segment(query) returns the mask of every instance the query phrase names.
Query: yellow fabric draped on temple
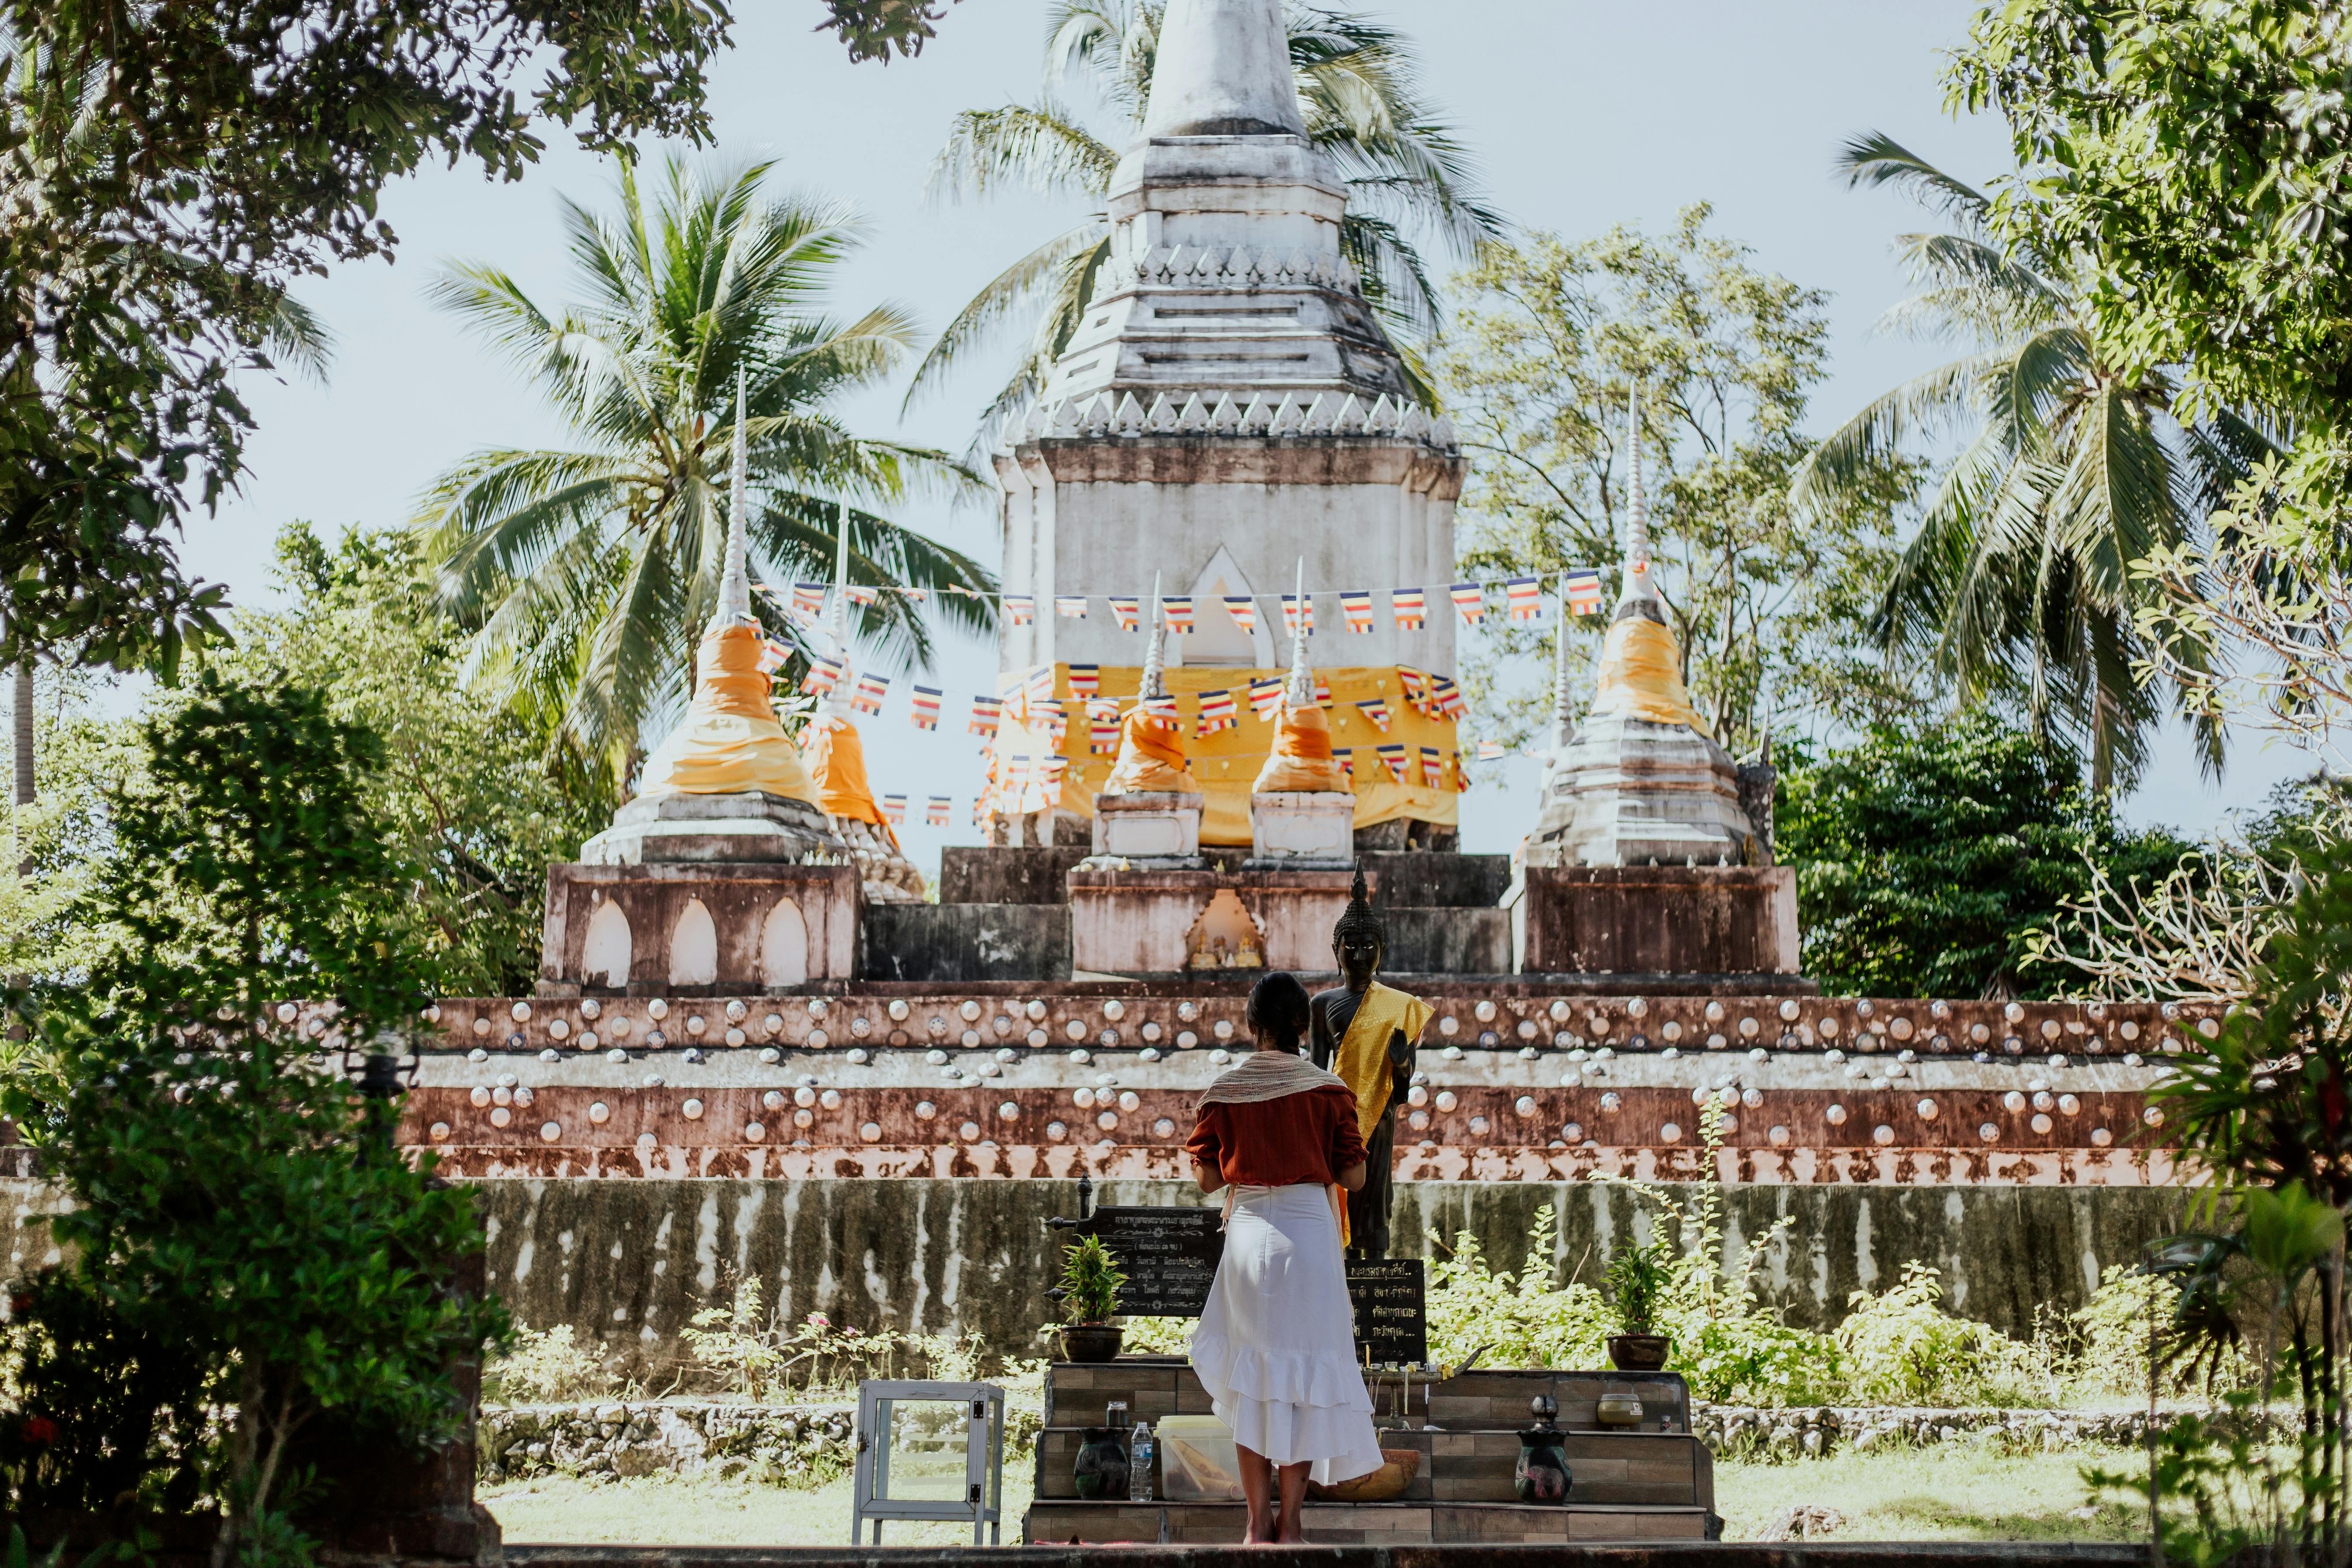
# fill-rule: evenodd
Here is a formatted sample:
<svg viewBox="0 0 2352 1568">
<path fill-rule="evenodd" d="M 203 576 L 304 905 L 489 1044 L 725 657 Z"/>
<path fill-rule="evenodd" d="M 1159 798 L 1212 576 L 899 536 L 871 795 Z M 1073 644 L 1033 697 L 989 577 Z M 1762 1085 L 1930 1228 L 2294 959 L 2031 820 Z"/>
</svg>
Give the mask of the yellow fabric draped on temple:
<svg viewBox="0 0 2352 1568">
<path fill-rule="evenodd" d="M 777 721 L 771 702 L 771 679 L 758 668 L 764 638 L 757 626 L 739 624 L 708 629 L 698 647 L 696 691 L 687 717 L 646 760 L 637 794 L 639 799 L 667 794 L 723 795 L 756 792 L 820 805 L 816 785 L 799 749 Z"/>
<path fill-rule="evenodd" d="M 1286 703 L 1276 725 L 1272 752 L 1253 784 L 1253 793 L 1296 791 L 1339 793 L 1353 789 L 1348 774 L 1334 757 L 1331 727 L 1328 716 L 1318 705 L 1309 704 L 1294 710 Z"/>
</svg>

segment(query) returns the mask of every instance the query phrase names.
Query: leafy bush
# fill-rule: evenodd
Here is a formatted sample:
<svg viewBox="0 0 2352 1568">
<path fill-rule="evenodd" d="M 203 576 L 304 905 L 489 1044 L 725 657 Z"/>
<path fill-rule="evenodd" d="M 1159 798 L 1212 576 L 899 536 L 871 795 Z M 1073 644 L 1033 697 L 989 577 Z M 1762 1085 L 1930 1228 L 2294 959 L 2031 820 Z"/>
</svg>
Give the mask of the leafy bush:
<svg viewBox="0 0 2352 1568">
<path fill-rule="evenodd" d="M 564 1403 L 596 1397 L 613 1392 L 618 1384 L 594 1350 L 576 1343 L 573 1326 L 566 1324 L 541 1331 L 519 1330 L 508 1352 L 488 1363 L 484 1373 L 484 1400 L 490 1402 L 522 1404 Z"/>
<path fill-rule="evenodd" d="M 1551 1205 L 1540 1207 L 1527 1254 L 1517 1275 L 1489 1266 L 1475 1235 L 1460 1232 L 1449 1255 L 1431 1258 L 1426 1306 L 1431 1356 L 1444 1364 L 1460 1366 L 1475 1359 L 1484 1364 L 1521 1367 L 1600 1365 L 1612 1320 L 1600 1292 L 1588 1284 L 1552 1285 L 1558 1215 Z"/>
<path fill-rule="evenodd" d="M 1940 1271 L 1916 1260 L 1906 1264 L 1899 1282 L 1881 1297 L 1857 1290 L 1849 1299 L 1849 1314 L 1835 1333 L 1850 1397 L 1861 1402 L 1905 1405 L 1995 1405 L 2047 1402 L 2060 1394 L 2053 1381 L 2037 1377 L 2033 1350 L 1986 1325 L 1943 1310 Z"/>
</svg>

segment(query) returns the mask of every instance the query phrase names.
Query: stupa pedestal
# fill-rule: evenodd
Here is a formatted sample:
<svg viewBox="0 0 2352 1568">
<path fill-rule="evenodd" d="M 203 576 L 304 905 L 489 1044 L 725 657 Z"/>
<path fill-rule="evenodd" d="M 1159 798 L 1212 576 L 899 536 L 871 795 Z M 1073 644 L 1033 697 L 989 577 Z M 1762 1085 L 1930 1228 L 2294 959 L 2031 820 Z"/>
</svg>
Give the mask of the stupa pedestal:
<svg viewBox="0 0 2352 1568">
<path fill-rule="evenodd" d="M 580 855 L 583 865 L 614 866 L 682 862 L 780 862 L 842 853 L 844 847 L 823 811 L 803 800 L 755 791 L 730 795 L 666 795 L 632 800 L 616 810 L 612 826 L 584 842 Z"/>
<path fill-rule="evenodd" d="M 1133 868 L 1097 868 L 1082 864 L 1067 875 L 1075 973 L 1171 978 L 1234 970 L 1279 969 L 1321 971 L 1329 968 L 1329 930 L 1348 906 L 1351 872 L 1307 869 L 1222 871 Z"/>
<path fill-rule="evenodd" d="M 1195 869 L 1201 867 L 1200 829 L 1205 797 L 1199 793 L 1140 792 L 1096 796 L 1092 833 L 1093 858 L 1125 861 L 1134 868 Z"/>
<path fill-rule="evenodd" d="M 619 994 L 674 995 L 789 992 L 817 983 L 856 979 L 865 901 L 857 866 L 848 863 L 751 863 L 749 857 L 714 857 L 702 862 L 562 864 L 550 867 L 540 995 Z M 720 1044 L 680 1037 L 675 1044 Z"/>
<path fill-rule="evenodd" d="M 1355 796 L 1350 793 L 1326 791 L 1270 791 L 1251 795 L 1252 854 L 1245 866 L 1250 869 L 1313 868 L 1347 870 L 1353 865 Z"/>
<path fill-rule="evenodd" d="M 1520 973 L 1653 979 L 1769 976 L 1780 990 L 1810 992 L 1814 987 L 1799 977 L 1799 931 L 1793 868 L 1782 867 L 1527 867 L 1505 894 L 1503 903 L 1511 919 L 1514 967 Z"/>
</svg>

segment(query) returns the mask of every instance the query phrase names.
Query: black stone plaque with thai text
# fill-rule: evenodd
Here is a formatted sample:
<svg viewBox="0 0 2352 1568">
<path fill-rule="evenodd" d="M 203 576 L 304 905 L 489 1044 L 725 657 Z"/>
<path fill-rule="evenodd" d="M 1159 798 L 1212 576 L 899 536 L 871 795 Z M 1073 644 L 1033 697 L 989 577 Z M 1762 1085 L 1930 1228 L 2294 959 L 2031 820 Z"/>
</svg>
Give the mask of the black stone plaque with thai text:
<svg viewBox="0 0 2352 1568">
<path fill-rule="evenodd" d="M 1076 1228 L 1079 1236 L 1098 1236 L 1128 1278 L 1120 1291 L 1121 1312 L 1135 1316 L 1197 1316 L 1204 1308 L 1223 1245 L 1218 1208 L 1131 1207 L 1104 1206 Z"/>
<path fill-rule="evenodd" d="M 1360 1359 L 1367 1353 L 1373 1363 L 1424 1363 L 1427 1359 L 1424 1259 L 1397 1258 L 1348 1263 L 1347 1282 L 1353 1310 Z"/>
</svg>

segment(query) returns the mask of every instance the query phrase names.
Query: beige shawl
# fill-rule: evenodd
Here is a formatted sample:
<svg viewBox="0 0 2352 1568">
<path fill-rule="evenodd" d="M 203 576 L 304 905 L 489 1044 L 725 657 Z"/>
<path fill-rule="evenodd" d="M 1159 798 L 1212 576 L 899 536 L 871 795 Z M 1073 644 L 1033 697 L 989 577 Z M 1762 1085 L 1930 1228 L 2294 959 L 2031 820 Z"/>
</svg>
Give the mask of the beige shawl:
<svg viewBox="0 0 2352 1568">
<path fill-rule="evenodd" d="M 1244 1104 L 1264 1102 L 1327 1087 L 1348 1088 L 1343 1079 L 1317 1067 L 1305 1058 L 1287 1051 L 1258 1050 L 1212 1082 L 1196 1104 L 1195 1116 L 1213 1103 Z M 1336 1226 L 1345 1243 L 1347 1231 L 1345 1190 L 1335 1184 L 1327 1189 Z M 1220 1225 L 1229 1223 L 1237 1190 L 1230 1184 L 1225 1188 Z"/>
</svg>

